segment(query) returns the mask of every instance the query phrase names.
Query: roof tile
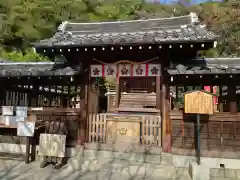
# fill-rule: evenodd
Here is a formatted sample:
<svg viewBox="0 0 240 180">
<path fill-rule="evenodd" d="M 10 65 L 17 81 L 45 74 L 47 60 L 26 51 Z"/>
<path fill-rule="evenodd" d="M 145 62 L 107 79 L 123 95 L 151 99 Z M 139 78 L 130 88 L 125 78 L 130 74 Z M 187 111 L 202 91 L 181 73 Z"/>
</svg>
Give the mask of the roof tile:
<svg viewBox="0 0 240 180">
<path fill-rule="evenodd" d="M 171 68 L 166 68 L 167 72 L 171 75 L 175 75 L 194 74 L 240 74 L 240 58 L 208 58 L 204 59 L 201 59 L 191 60 L 183 64 L 175 64 L 173 63 Z"/>
<path fill-rule="evenodd" d="M 34 45 L 37 47 L 41 47 L 73 45 L 81 46 L 90 45 L 102 45 L 125 44 L 131 44 L 142 43 L 140 44 L 159 43 L 169 41 L 192 41 L 201 40 L 199 41 L 208 40 L 216 40 L 217 36 L 212 32 L 208 30 L 198 22 L 196 22 L 196 18 L 194 14 L 191 13 L 190 15 L 186 16 L 167 18 L 155 19 L 143 20 L 123 21 L 109 22 L 87 23 L 79 23 L 63 22 L 60 29 L 53 37 L 49 39 L 44 39 Z"/>
<path fill-rule="evenodd" d="M 7 77 L 36 76 L 61 76 L 74 75 L 80 73 L 78 70 L 72 67 L 68 66 L 63 63 L 45 62 L 39 62 L 41 63 L 35 62 L 24 62 L 20 63 L 8 62 L 2 62 L 4 63 L 0 63 L 0 77 Z"/>
</svg>

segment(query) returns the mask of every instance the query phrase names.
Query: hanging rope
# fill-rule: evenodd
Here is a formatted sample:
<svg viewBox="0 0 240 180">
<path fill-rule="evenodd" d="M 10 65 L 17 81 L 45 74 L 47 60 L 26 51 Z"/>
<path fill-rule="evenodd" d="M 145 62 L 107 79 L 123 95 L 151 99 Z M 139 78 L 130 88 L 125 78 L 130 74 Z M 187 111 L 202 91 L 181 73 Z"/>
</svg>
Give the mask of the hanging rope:
<svg viewBox="0 0 240 180">
<path fill-rule="evenodd" d="M 106 63 L 100 60 L 94 58 L 93 60 L 99 63 L 106 65 L 121 64 L 122 63 L 137 64 L 145 64 L 155 60 L 158 60 L 158 57 L 154 57 L 154 58 L 144 61 L 140 62 L 136 62 L 127 60 L 122 60 L 112 63 Z"/>
</svg>

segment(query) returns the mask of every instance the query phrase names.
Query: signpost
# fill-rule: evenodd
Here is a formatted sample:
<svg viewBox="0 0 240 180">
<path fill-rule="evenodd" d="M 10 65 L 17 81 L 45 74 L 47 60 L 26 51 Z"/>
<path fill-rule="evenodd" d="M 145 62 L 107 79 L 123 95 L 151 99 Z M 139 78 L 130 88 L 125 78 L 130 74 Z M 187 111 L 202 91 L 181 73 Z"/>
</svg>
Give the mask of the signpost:
<svg viewBox="0 0 240 180">
<path fill-rule="evenodd" d="M 200 115 L 202 114 L 206 114 L 211 115 L 214 113 L 213 96 L 213 95 L 207 92 L 198 90 L 197 91 L 193 91 L 185 93 L 184 98 L 184 112 L 187 114 L 196 114 L 197 118 L 197 125 L 196 129 L 197 139 L 197 147 L 196 152 L 197 162 L 200 166 Z"/>
</svg>

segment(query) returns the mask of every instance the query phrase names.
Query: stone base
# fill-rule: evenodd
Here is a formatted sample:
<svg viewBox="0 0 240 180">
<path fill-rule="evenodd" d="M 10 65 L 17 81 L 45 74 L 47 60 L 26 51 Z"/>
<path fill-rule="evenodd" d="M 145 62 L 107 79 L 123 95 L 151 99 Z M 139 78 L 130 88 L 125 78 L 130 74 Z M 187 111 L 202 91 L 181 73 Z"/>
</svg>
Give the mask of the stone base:
<svg viewBox="0 0 240 180">
<path fill-rule="evenodd" d="M 195 162 L 191 162 L 189 165 L 189 173 L 192 179 L 193 180 L 209 180 L 210 178 L 210 172 L 209 168 L 203 165 L 199 165 Z"/>
</svg>

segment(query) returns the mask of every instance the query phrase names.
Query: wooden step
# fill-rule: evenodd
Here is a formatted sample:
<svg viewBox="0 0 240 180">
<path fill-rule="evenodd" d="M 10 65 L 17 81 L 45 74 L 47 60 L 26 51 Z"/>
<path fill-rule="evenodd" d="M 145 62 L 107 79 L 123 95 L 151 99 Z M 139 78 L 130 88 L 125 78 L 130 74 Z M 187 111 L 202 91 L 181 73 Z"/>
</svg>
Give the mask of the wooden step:
<svg viewBox="0 0 240 180">
<path fill-rule="evenodd" d="M 143 112 L 156 113 L 160 112 L 160 110 L 153 108 L 139 108 L 125 107 L 120 107 L 116 109 L 120 112 Z"/>
</svg>

